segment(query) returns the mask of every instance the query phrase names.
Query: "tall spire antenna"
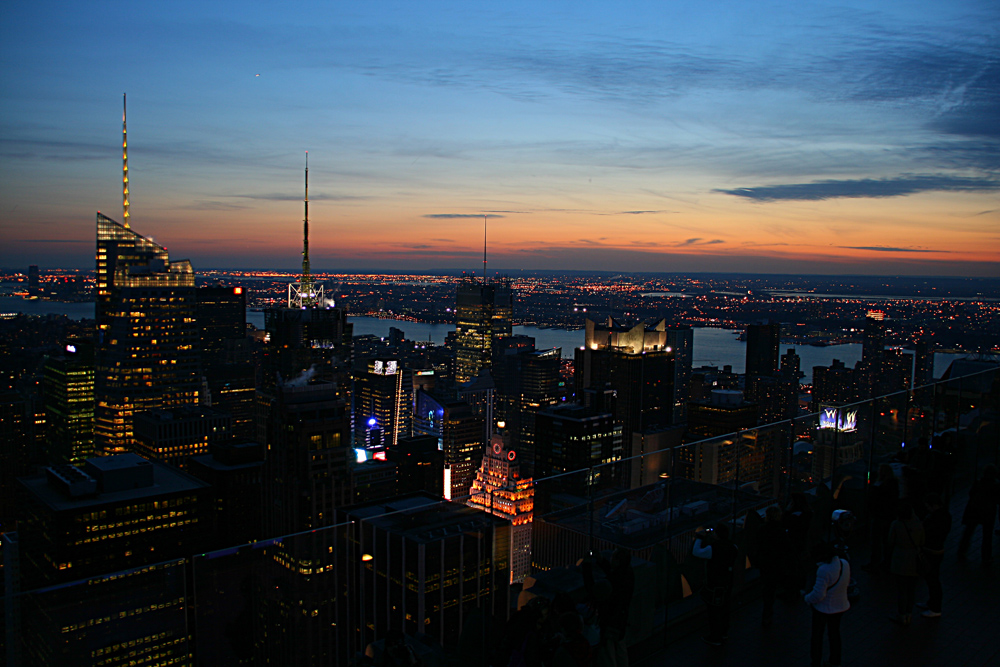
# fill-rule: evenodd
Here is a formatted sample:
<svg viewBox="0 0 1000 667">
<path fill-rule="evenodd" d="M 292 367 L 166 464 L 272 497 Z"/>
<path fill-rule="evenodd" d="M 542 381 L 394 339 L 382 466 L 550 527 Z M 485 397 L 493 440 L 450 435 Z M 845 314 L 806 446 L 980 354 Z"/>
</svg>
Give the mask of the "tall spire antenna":
<svg viewBox="0 0 1000 667">
<path fill-rule="evenodd" d="M 122 144 L 123 156 L 123 223 L 125 228 L 129 228 L 129 183 L 128 172 L 127 149 L 126 103 L 126 96 L 123 92 L 123 142 Z"/>
<path fill-rule="evenodd" d="M 309 253 L 309 240 L 308 193 L 308 151 L 306 151 L 305 158 L 305 186 L 304 209 L 304 229 L 303 252 L 302 275 L 300 288 L 303 295 L 303 303 L 309 305 L 314 305 L 314 298 L 312 292 L 312 281 L 310 272 Z"/>
<path fill-rule="evenodd" d="M 484 212 L 484 251 L 483 260 L 484 272 L 483 279 L 484 285 L 487 281 L 487 223 L 488 215 Z"/>
</svg>

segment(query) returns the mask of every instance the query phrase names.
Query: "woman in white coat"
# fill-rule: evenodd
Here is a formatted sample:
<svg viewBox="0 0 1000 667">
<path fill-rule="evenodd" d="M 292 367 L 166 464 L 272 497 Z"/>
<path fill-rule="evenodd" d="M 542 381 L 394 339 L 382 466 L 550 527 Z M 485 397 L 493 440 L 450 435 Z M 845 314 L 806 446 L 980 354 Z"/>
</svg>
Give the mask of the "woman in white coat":
<svg viewBox="0 0 1000 667">
<path fill-rule="evenodd" d="M 850 563 L 840 557 L 832 545 L 823 543 L 819 545 L 816 550 L 818 568 L 814 587 L 805 597 L 805 601 L 812 606 L 811 664 L 815 667 L 819 667 L 822 663 L 823 635 L 825 629 L 830 639 L 830 657 L 829 664 L 833 667 L 840 667 L 842 652 L 840 626 L 843 615 L 850 607 L 847 593 L 851 577 Z"/>
</svg>

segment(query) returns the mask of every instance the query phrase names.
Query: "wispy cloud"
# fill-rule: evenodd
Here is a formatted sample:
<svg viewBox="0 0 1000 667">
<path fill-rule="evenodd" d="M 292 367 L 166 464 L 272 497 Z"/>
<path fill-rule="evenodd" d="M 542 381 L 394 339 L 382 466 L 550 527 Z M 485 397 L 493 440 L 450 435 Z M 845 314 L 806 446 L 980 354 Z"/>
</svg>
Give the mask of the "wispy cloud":
<svg viewBox="0 0 1000 667">
<path fill-rule="evenodd" d="M 438 213 L 434 214 L 424 214 L 422 217 L 430 219 L 480 219 L 484 217 L 484 214 L 462 213 Z M 498 214 L 486 214 L 486 218 L 503 218 L 507 216 Z"/>
<path fill-rule="evenodd" d="M 815 201 L 837 198 L 882 198 L 909 195 L 929 191 L 967 192 L 1000 190 L 1000 180 L 978 177 L 960 177 L 940 175 L 918 176 L 883 179 L 827 180 L 808 183 L 789 184 L 731 189 L 717 189 L 712 191 L 762 202 L 769 202 L 786 200 Z"/>
<path fill-rule="evenodd" d="M 881 246 L 837 246 L 844 249 L 862 250 L 878 252 L 903 253 L 949 253 L 952 251 L 917 248 L 897 247 Z"/>
<path fill-rule="evenodd" d="M 208 211 L 241 210 L 251 208 L 245 205 L 216 201 L 200 201 L 189 204 L 174 207 L 181 210 Z"/>
<path fill-rule="evenodd" d="M 254 193 L 252 194 L 246 194 L 224 195 L 230 197 L 269 201 L 302 201 L 304 195 L 300 194 L 268 193 Z M 310 201 L 344 201 L 365 200 L 369 198 L 365 196 L 347 195 L 330 195 L 319 193 L 309 195 Z"/>
<path fill-rule="evenodd" d="M 675 244 L 675 247 L 693 246 L 700 245 L 712 245 L 724 243 L 723 239 L 714 239 L 706 241 L 701 238 L 696 237 L 687 239 L 685 241 Z"/>
<path fill-rule="evenodd" d="M 16 242 L 23 243 L 46 244 L 92 244 L 94 243 L 93 239 L 78 240 L 76 239 L 21 239 Z"/>
</svg>

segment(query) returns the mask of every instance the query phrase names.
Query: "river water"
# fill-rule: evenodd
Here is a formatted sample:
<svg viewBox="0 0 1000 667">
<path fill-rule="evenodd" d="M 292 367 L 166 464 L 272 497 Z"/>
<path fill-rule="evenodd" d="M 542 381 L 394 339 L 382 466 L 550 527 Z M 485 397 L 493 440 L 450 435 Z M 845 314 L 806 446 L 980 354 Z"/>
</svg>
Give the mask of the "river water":
<svg viewBox="0 0 1000 667">
<path fill-rule="evenodd" d="M 741 373 L 745 371 L 746 343 L 737 339 L 738 331 L 714 328 L 694 328 L 693 333 L 693 367 L 732 365 L 733 372 Z M 401 329 L 409 340 L 430 341 L 438 345 L 443 344 L 447 334 L 454 330 L 454 325 L 404 321 L 358 316 L 349 318 L 354 325 L 354 334 L 387 337 L 390 327 Z M 817 366 L 829 366 L 835 358 L 851 368 L 861 357 L 861 344 L 844 344 L 821 347 L 783 344 L 779 347 L 782 355 L 791 346 L 801 358 L 801 368 L 805 375 L 802 382 L 811 383 L 812 367 Z M 17 312 L 34 315 L 61 314 L 77 319 L 94 318 L 94 306 L 93 302 L 69 303 L 38 300 L 30 301 L 15 297 L 0 297 L 0 313 Z M 563 357 L 572 358 L 574 348 L 584 345 L 584 329 L 571 330 L 525 326 L 515 326 L 512 333 L 534 337 L 537 349 L 561 348 Z M 937 379 L 946 370 L 951 361 L 966 356 L 962 354 L 935 353 L 934 374 Z M 264 325 L 263 312 L 247 311 L 247 321 L 261 330 Z"/>
</svg>

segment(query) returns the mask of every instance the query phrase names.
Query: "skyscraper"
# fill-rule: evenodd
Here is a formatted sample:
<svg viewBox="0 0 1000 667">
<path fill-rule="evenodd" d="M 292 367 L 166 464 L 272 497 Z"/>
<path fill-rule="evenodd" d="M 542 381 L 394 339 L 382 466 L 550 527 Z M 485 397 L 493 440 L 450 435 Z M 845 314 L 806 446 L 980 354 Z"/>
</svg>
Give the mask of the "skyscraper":
<svg viewBox="0 0 1000 667">
<path fill-rule="evenodd" d="M 95 437 L 97 448 L 107 453 L 125 452 L 132 438 L 132 416 L 135 412 L 157 408 L 197 404 L 201 385 L 198 378 L 198 333 L 195 317 L 194 273 L 188 260 L 170 262 L 166 249 L 98 212 L 97 217 L 97 255 L 98 293 L 96 305 L 98 344 L 95 379 L 96 390 Z"/>
<path fill-rule="evenodd" d="M 472 380 L 484 369 L 492 369 L 495 346 L 498 339 L 510 336 L 512 329 L 513 293 L 509 279 L 502 278 L 477 280 L 473 277 L 465 277 L 458 284 L 456 298 L 456 363 L 455 378 L 457 382 L 462 383 Z"/>
<path fill-rule="evenodd" d="M 606 326 L 587 319 L 585 345 L 575 351 L 577 395 L 583 395 L 588 390 L 599 392 L 610 390 L 615 393 L 614 410 L 616 423 L 622 426 L 626 457 L 639 454 L 641 440 L 632 436 L 640 433 L 674 425 L 676 396 L 675 385 L 675 354 L 668 342 L 668 330 L 665 319 L 650 327 L 640 323 L 632 327 L 624 326 L 609 318 Z M 630 484 L 628 471 L 623 469 L 625 476 L 620 482 Z"/>
<path fill-rule="evenodd" d="M 746 327 L 746 394 L 748 399 L 752 401 L 758 401 L 757 390 L 758 378 L 772 377 L 779 369 L 780 325 L 772 322 L 764 324 L 751 324 Z"/>
<path fill-rule="evenodd" d="M 200 352 L 200 371 L 205 391 L 201 403 L 232 415 L 232 433 L 238 438 L 250 440 L 255 437 L 254 418 L 254 397 L 256 374 L 246 337 L 246 294 L 242 286 L 215 286 L 198 287 L 196 291 Z"/>
<path fill-rule="evenodd" d="M 129 224 L 129 195 L 125 117 L 123 109 L 123 206 L 124 224 L 120 224 L 98 212 L 96 216 L 97 235 L 96 250 L 97 295 L 95 306 L 97 329 L 95 435 L 95 446 L 106 454 L 126 452 L 132 437 L 132 416 L 135 412 L 155 408 L 196 404 L 199 400 L 198 361 L 198 333 L 195 318 L 194 273 L 189 260 L 170 261 L 167 249 L 133 231 Z"/>
<path fill-rule="evenodd" d="M 409 371 L 395 358 L 369 359 L 365 369 L 355 373 L 353 398 L 354 402 L 354 448 L 374 449 L 395 447 L 399 439 L 410 436 L 412 408 L 412 382 Z"/>
<path fill-rule="evenodd" d="M 348 493 L 349 482 L 347 464 L 349 455 L 350 419 L 348 405 L 332 383 L 315 380 L 310 383 L 288 383 L 261 392 L 260 396 L 266 403 L 267 420 L 262 425 L 265 436 L 266 456 L 264 471 L 264 530 L 266 535 L 275 536 L 318 528 L 333 523 L 333 509 L 344 503 Z"/>
<path fill-rule="evenodd" d="M 49 358 L 43 366 L 43 400 L 46 417 L 46 440 L 47 458 L 50 463 L 77 463 L 94 456 L 94 352 L 92 340 L 87 339 L 72 339 L 66 342 L 62 354 Z"/>
<path fill-rule="evenodd" d="M 445 498 L 458 500 L 467 496 L 475 474 L 475 468 L 483 450 L 484 421 L 466 401 L 444 398 L 418 390 L 414 415 L 414 434 L 433 436 L 438 439 L 438 447 L 444 453 L 443 489 Z"/>
<path fill-rule="evenodd" d="M 344 309 L 336 307 L 333 300 L 324 297 L 323 286 L 312 278 L 309 256 L 308 178 L 308 160 L 305 170 L 304 224 L 302 275 L 299 281 L 289 286 L 287 307 L 265 310 L 265 326 L 268 342 L 264 364 L 263 386 L 270 387 L 291 380 L 303 374 L 334 382 L 344 398 L 349 398 L 350 372 L 353 354 L 352 335 L 353 325 L 349 323 Z"/>
<path fill-rule="evenodd" d="M 510 446 L 504 433 L 494 433 L 491 444 L 484 453 L 481 465 L 472 484 L 466 504 L 511 521 L 510 558 L 511 583 L 521 582 L 530 573 L 531 555 L 531 540 L 534 488 L 530 477 L 522 477 L 516 450 Z"/>
</svg>

